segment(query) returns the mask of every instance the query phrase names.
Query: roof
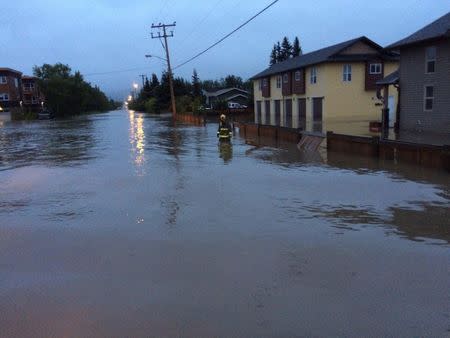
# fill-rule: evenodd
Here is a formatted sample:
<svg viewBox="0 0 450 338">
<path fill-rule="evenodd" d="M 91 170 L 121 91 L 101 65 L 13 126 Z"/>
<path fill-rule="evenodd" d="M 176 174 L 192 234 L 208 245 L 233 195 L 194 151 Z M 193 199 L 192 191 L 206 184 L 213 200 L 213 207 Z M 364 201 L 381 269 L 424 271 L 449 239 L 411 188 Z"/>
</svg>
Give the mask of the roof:
<svg viewBox="0 0 450 338">
<path fill-rule="evenodd" d="M 213 92 L 204 91 L 204 95 L 210 97 L 214 97 L 222 95 L 233 90 L 237 90 L 242 92 L 246 94 L 247 95 L 249 94 L 248 91 L 238 88 L 233 87 L 231 88 L 227 88 L 223 89 Z"/>
<path fill-rule="evenodd" d="M 397 68 L 397 70 L 383 78 L 382 80 L 376 82 L 377 85 L 386 85 L 397 84 L 399 81 L 399 71 Z"/>
<path fill-rule="evenodd" d="M 20 75 L 22 74 L 21 72 L 10 68 L 4 67 L 0 67 L 0 71 L 3 72 L 12 72 Z"/>
<path fill-rule="evenodd" d="M 29 76 L 26 75 L 22 76 L 22 79 L 25 80 L 37 80 L 37 77 L 33 76 Z"/>
<path fill-rule="evenodd" d="M 437 38 L 444 37 L 450 37 L 450 11 L 448 13 L 426 26 L 409 36 L 390 45 L 385 48 L 390 49 L 394 49 L 408 45 L 414 44 Z"/>
<path fill-rule="evenodd" d="M 381 46 L 364 36 L 362 36 L 357 38 L 327 47 L 289 59 L 283 62 L 277 63 L 271 66 L 262 72 L 259 73 L 251 78 L 254 79 L 276 74 L 291 70 L 325 62 L 352 61 L 363 61 L 367 60 L 367 55 L 358 54 L 340 55 L 336 55 L 358 42 L 363 42 L 384 54 L 384 58 L 391 58 L 396 60 L 397 56 L 392 54 L 384 53 Z"/>
</svg>

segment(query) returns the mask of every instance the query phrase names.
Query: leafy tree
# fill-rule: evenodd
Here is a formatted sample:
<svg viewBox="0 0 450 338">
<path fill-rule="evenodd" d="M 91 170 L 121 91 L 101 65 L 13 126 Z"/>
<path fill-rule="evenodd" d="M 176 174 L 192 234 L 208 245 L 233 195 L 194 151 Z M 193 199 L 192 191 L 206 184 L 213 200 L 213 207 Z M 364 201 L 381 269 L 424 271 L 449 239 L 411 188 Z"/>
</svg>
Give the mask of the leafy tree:
<svg viewBox="0 0 450 338">
<path fill-rule="evenodd" d="M 86 82 L 80 72 L 76 72 L 72 75 L 71 68 L 67 65 L 58 63 L 54 65 L 45 64 L 40 67 L 36 66 L 32 69 L 34 74 L 38 79 L 38 83 L 40 88 L 46 99 L 45 103 L 48 108 L 57 116 L 74 115 L 89 111 L 105 111 L 113 108 L 105 94 L 96 86 L 92 87 L 90 83 Z"/>
<path fill-rule="evenodd" d="M 233 75 L 229 75 L 225 77 L 224 82 L 224 87 L 227 88 L 234 88 L 232 87 L 238 88 L 242 88 L 243 84 L 243 81 L 241 77 Z"/>
<path fill-rule="evenodd" d="M 300 44 L 299 39 L 298 37 L 295 37 L 294 42 L 292 48 L 292 57 L 296 57 L 301 55 L 303 54 L 302 51 Z"/>
</svg>

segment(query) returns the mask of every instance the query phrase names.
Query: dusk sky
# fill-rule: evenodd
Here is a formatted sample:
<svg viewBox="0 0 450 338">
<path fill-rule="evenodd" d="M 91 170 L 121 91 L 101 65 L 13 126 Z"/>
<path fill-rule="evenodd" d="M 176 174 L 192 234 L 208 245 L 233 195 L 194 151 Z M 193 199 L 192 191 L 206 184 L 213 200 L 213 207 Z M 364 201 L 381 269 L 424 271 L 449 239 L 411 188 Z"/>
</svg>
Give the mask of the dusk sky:
<svg viewBox="0 0 450 338">
<path fill-rule="evenodd" d="M 0 67 L 10 67 L 31 75 L 33 65 L 61 62 L 70 65 L 73 70 L 80 70 L 89 82 L 99 85 L 108 95 L 118 99 L 124 98 L 130 90 L 133 82 L 141 83 L 139 74 L 161 73 L 165 66 L 164 62 L 156 58 L 145 59 L 145 53 L 165 57 L 160 41 L 150 38 L 151 23 L 178 23 L 169 42 L 173 67 L 204 49 L 228 33 L 269 4 L 271 0 L 100 0 L 17 0 L 3 2 L 0 14 Z M 401 1 L 385 0 L 374 1 L 334 0 L 281 0 L 271 8 L 218 46 L 192 62 L 174 71 L 175 75 L 190 78 L 195 67 L 201 79 L 216 79 L 233 73 L 246 79 L 267 67 L 271 49 L 274 43 L 286 35 L 292 40 L 295 36 L 299 37 L 303 51 L 307 52 L 363 35 L 384 46 L 403 38 L 450 11 L 450 2 L 442 0 L 405 0 Z M 99 75 L 105 71 L 114 73 Z"/>
</svg>

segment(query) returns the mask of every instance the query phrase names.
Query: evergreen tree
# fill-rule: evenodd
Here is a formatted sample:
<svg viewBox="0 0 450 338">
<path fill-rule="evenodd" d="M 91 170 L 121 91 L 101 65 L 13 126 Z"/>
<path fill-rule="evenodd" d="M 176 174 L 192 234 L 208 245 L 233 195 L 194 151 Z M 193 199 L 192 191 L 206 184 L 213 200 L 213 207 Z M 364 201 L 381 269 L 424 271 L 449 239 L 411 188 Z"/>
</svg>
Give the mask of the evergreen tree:
<svg viewBox="0 0 450 338">
<path fill-rule="evenodd" d="M 195 99 L 195 97 L 200 97 L 202 94 L 201 90 L 201 86 L 197 71 L 194 68 L 192 78 L 192 86 L 193 90 L 192 91 L 192 95 Z"/>
<path fill-rule="evenodd" d="M 298 37 L 295 37 L 294 42 L 292 48 L 292 57 L 296 57 L 301 55 L 303 54 L 302 51 Z"/>
<path fill-rule="evenodd" d="M 284 61 L 290 58 L 292 54 L 292 46 L 287 37 L 285 36 L 282 41 L 281 46 L 281 61 Z"/>
<path fill-rule="evenodd" d="M 270 60 L 269 65 L 271 66 L 277 63 L 277 49 L 276 49 L 277 47 L 275 43 L 274 45 L 270 55 Z"/>
<path fill-rule="evenodd" d="M 281 62 L 283 61 L 282 58 L 282 50 L 280 42 L 278 41 L 276 45 L 276 62 L 279 63 L 277 62 Z"/>
</svg>

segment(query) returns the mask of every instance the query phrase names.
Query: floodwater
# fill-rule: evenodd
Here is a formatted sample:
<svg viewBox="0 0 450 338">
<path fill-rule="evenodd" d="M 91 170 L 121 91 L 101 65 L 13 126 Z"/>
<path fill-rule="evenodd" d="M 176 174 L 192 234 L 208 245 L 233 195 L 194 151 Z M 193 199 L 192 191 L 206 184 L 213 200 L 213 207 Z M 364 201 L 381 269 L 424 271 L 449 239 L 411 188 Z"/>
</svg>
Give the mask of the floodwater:
<svg viewBox="0 0 450 338">
<path fill-rule="evenodd" d="M 335 154 L 303 154 L 292 146 L 269 147 L 263 140 L 246 140 L 237 133 L 231 145 L 217 145 L 215 123 L 204 126 L 173 125 L 169 116 L 155 117 L 129 111 L 117 111 L 62 121 L 5 122 L 0 129 L 0 337 L 395 337 L 450 337 L 450 181 L 448 173 L 403 165 Z"/>
</svg>

